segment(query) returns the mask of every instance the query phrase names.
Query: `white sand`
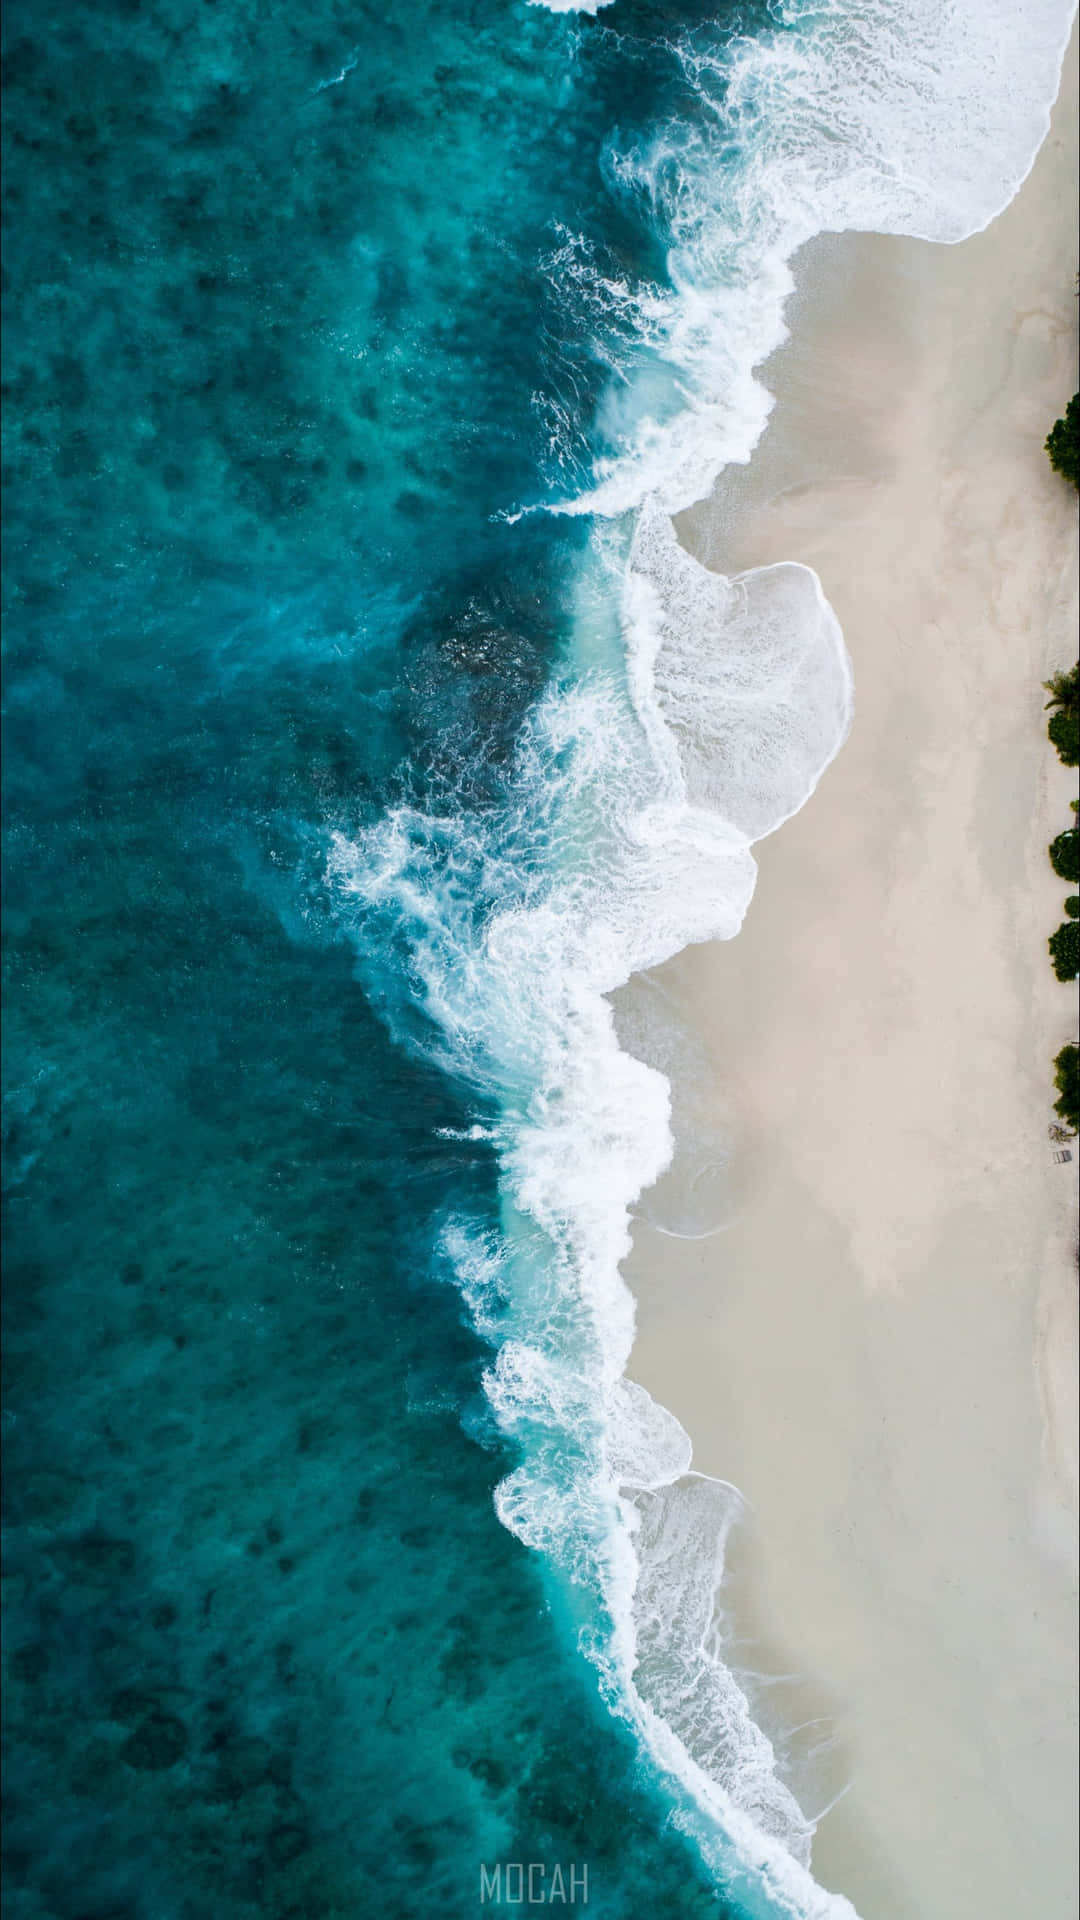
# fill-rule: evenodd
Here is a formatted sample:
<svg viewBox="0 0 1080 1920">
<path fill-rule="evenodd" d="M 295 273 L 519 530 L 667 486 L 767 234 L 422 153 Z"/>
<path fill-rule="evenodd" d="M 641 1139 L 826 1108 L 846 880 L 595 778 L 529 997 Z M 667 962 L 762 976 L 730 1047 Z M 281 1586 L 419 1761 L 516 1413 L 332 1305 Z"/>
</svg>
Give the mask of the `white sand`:
<svg viewBox="0 0 1080 1920">
<path fill-rule="evenodd" d="M 703 1240 L 672 1239 L 641 1219 L 628 1275 L 640 1303 L 632 1372 L 692 1433 L 697 1468 L 736 1482 L 752 1508 L 735 1569 L 737 1618 L 756 1624 L 761 1663 L 793 1669 L 839 1730 L 832 1767 L 853 1782 L 815 1841 L 814 1873 L 874 1920 L 1064 1920 L 1075 1911 L 1075 1168 L 1053 1162 L 1050 1059 L 1076 1031 L 1075 991 L 1054 981 L 1045 948 L 1066 890 L 1045 859 L 1076 786 L 1045 740 L 1041 680 L 1076 657 L 1076 498 L 1046 463 L 1042 439 L 1076 385 L 1076 80 L 1068 79 L 1049 140 L 1020 196 L 987 232 L 953 249 L 867 236 L 817 241 L 798 261 L 791 344 L 765 373 L 780 402 L 753 466 L 680 525 L 688 545 L 723 572 L 787 557 L 814 565 L 841 621 L 855 666 L 857 714 L 851 739 L 803 812 L 761 848 L 758 891 L 739 939 L 691 951 L 622 997 L 627 1032 L 660 993 L 697 1037 L 697 1071 L 680 1094 L 692 1128 L 739 1134 L 727 1175 L 700 1169 L 691 1138 L 646 1209 L 672 1224 L 705 1205 L 720 1230 Z"/>
</svg>

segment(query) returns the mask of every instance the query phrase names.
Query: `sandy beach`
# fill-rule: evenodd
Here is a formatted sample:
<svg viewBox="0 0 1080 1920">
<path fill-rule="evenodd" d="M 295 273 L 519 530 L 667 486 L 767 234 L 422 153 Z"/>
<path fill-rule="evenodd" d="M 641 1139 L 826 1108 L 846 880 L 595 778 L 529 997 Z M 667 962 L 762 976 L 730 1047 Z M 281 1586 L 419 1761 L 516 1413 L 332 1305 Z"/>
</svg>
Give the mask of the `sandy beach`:
<svg viewBox="0 0 1080 1920">
<path fill-rule="evenodd" d="M 1046 742 L 1041 681 L 1076 657 L 1076 496 L 1048 467 L 1042 440 L 1076 386 L 1076 43 L 1050 134 L 1022 191 L 987 231 L 954 248 L 874 236 L 822 237 L 797 259 L 790 342 L 763 373 L 778 402 L 755 461 L 679 524 L 690 550 L 726 574 L 787 558 L 812 564 L 838 614 L 855 667 L 856 717 L 850 739 L 803 811 L 760 848 L 758 889 L 738 940 L 693 949 L 620 996 L 620 1025 L 634 1047 L 654 1019 L 683 1033 L 684 1081 L 675 1087 L 676 1164 L 641 1208 L 628 1275 L 639 1304 L 632 1375 L 688 1427 L 696 1469 L 735 1482 L 748 1502 L 723 1603 L 736 1665 L 799 1680 L 758 1687 L 766 1718 L 814 1720 L 793 1773 L 805 1797 L 847 1790 L 818 1826 L 814 1875 L 872 1920 L 1064 1920 L 1075 1911 L 1076 1166 L 1054 1161 L 1051 1058 L 1076 1031 L 1075 990 L 1055 982 L 1045 949 L 1066 892 L 1045 857 L 1077 785 Z"/>
</svg>

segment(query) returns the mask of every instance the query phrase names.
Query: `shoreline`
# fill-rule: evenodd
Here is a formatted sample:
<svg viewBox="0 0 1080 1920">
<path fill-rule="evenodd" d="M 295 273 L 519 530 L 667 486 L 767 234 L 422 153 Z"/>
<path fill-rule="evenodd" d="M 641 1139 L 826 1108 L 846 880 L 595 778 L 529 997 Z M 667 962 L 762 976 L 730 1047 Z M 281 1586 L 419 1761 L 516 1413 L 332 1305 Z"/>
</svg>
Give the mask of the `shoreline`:
<svg viewBox="0 0 1080 1920">
<path fill-rule="evenodd" d="M 693 1067 L 674 1078 L 675 1163 L 639 1207 L 627 1280 L 638 1301 L 638 1335 L 628 1371 L 688 1429 L 697 1470 L 738 1484 L 750 1506 L 720 1594 L 730 1656 L 772 1732 L 808 1721 L 789 1771 L 812 1813 L 829 1803 L 814 1845 L 814 1877 L 852 1900 L 865 1920 L 1013 1920 L 1018 1912 L 1074 1913 L 1075 1677 L 1076 1221 L 1072 1171 L 1051 1160 L 1052 1056 L 1075 1032 L 1074 992 L 1054 980 L 1044 942 L 1060 918 L 1062 889 L 1045 855 L 1076 786 L 1046 739 L 1041 681 L 1075 657 L 1076 497 L 1049 467 L 1042 441 L 1076 387 L 1074 34 L 1049 135 L 1018 195 L 991 226 L 955 247 L 869 234 L 818 237 L 798 255 L 788 343 L 763 370 L 778 403 L 755 458 L 677 523 L 695 557 L 728 574 L 784 559 L 813 565 L 839 617 L 856 671 L 853 733 L 803 811 L 757 848 L 758 888 L 738 939 L 690 949 L 613 997 L 623 1042 L 639 1055 L 658 1008 L 692 1040 Z"/>
</svg>

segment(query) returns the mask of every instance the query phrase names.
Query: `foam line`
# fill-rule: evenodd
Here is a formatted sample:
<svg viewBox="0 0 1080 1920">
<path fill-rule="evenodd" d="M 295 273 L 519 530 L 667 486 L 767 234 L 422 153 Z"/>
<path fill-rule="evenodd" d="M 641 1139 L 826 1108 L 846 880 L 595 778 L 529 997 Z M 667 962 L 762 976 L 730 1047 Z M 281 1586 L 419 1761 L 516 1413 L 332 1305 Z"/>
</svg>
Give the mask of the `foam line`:
<svg viewBox="0 0 1080 1920">
<path fill-rule="evenodd" d="M 723 466 L 751 458 L 773 402 L 755 371 L 782 341 L 792 253 L 814 233 L 855 227 L 954 242 L 984 227 L 1017 191 L 1045 134 L 1074 9 L 1060 0 L 860 0 L 859 6 L 778 0 L 776 30 L 729 44 L 702 31 L 656 50 L 676 64 L 696 109 L 608 159 L 611 178 L 645 203 L 668 252 L 667 286 L 632 286 L 599 266 L 581 236 L 563 237 L 549 270 L 614 375 L 596 422 L 591 480 L 553 510 L 595 518 L 582 566 L 577 660 L 530 714 L 500 804 L 482 816 L 399 807 L 356 840 L 334 837 L 329 872 L 344 904 L 409 952 L 403 992 L 429 1016 L 435 1054 L 496 1106 L 503 1226 L 497 1241 L 452 1222 L 444 1246 L 476 1324 L 493 1349 L 485 1386 L 497 1423 L 518 1445 L 519 1463 L 495 1494 L 501 1520 L 595 1602 L 583 1640 L 614 1710 L 628 1717 L 671 1792 L 674 1814 L 747 1913 L 840 1918 L 851 1906 L 817 1887 L 808 1871 L 813 1823 L 798 1806 L 718 1646 L 712 1613 L 737 1494 L 690 1472 L 690 1443 L 675 1419 L 627 1379 L 635 1312 L 619 1268 L 629 1249 L 631 1208 L 672 1158 L 670 1086 L 664 1076 L 620 1049 L 606 994 L 694 941 L 735 936 L 755 885 L 752 845 L 802 806 L 843 741 L 851 718 L 852 679 L 838 624 L 811 569 L 788 563 L 722 579 L 680 549 L 670 516 L 708 493 Z M 572 472 L 584 425 L 551 404 L 553 469 Z M 592 607 L 618 605 L 621 657 L 598 644 Z"/>
</svg>

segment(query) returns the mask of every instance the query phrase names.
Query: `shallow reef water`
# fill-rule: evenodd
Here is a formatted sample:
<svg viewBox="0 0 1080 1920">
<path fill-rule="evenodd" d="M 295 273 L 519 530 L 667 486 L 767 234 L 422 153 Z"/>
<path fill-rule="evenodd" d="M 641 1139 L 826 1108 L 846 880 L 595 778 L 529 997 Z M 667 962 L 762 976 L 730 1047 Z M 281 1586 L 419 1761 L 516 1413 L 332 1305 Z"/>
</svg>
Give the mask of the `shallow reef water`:
<svg viewBox="0 0 1080 1920">
<path fill-rule="evenodd" d="M 7 1532 L 5 1900 L 13 1920 L 320 1920 L 474 1913 L 482 1860 L 589 1864 L 591 1910 L 615 1916 L 723 1910 L 688 1841 L 664 1830 L 664 1807 L 551 1607 L 540 1564 L 495 1518 L 490 1492 L 508 1464 L 479 1387 L 486 1355 L 435 1252 L 447 1207 L 494 1217 L 491 1148 L 463 1139 L 477 1113 L 454 1078 L 394 1043 L 335 920 L 322 878 L 326 826 L 372 819 L 391 796 L 465 782 L 478 801 L 555 657 L 577 528 L 491 518 L 552 485 L 535 390 L 601 382 L 604 370 L 569 351 L 541 264 L 559 220 L 586 225 L 602 204 L 612 252 L 647 254 L 649 241 L 610 201 L 597 160 L 615 81 L 555 16 L 520 5 L 410 6 L 61 2 L 47 12 L 15 0 L 5 11 L 7 908 L 5 1413 Z"/>
</svg>

